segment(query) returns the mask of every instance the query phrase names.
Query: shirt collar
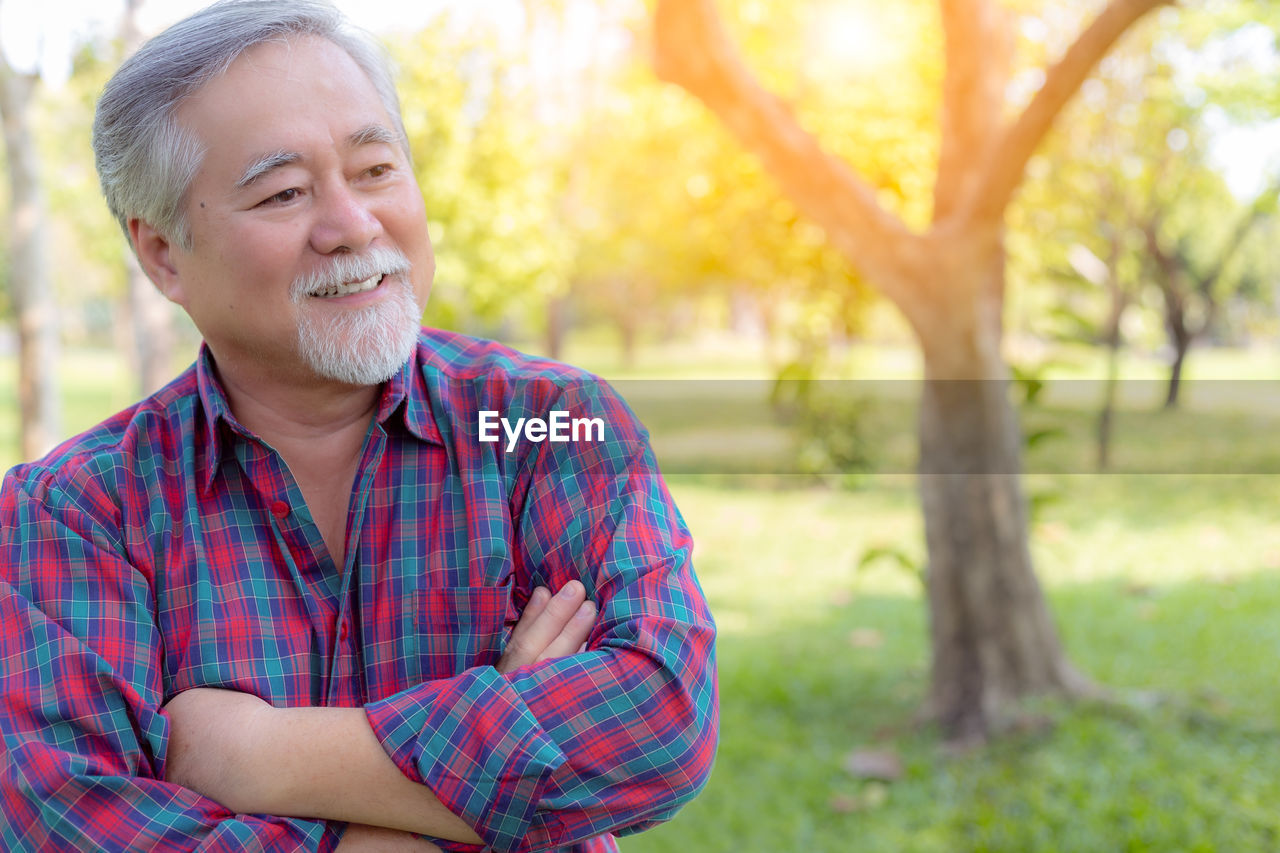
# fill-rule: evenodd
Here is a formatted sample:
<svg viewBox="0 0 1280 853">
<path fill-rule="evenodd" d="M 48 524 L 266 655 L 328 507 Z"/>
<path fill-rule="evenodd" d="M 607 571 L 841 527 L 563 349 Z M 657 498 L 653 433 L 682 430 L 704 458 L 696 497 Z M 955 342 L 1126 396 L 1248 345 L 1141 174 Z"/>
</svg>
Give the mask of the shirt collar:
<svg viewBox="0 0 1280 853">
<path fill-rule="evenodd" d="M 422 345 L 420 341 L 412 356 L 384 385 L 375 416 L 377 422 L 385 426 L 397 411 L 403 411 L 403 423 L 408 431 L 421 440 L 437 444 L 444 444 L 431 412 L 428 389 L 422 368 Z M 207 344 L 201 343 L 196 366 L 198 395 L 204 416 L 203 429 L 207 463 L 202 477 L 203 490 L 208 491 L 221 464 L 224 442 L 232 434 L 253 439 L 252 434 L 235 419 L 220 382 Z"/>
<path fill-rule="evenodd" d="M 206 453 L 206 465 L 202 478 L 203 491 L 208 492 L 211 487 L 213 479 L 221 464 L 223 422 L 234 423 L 225 394 L 218 380 L 207 344 L 201 343 L 196 363 L 197 386 L 200 403 L 204 416 L 203 428 Z"/>
<path fill-rule="evenodd" d="M 402 408 L 404 425 L 409 432 L 421 440 L 437 444 L 444 444 L 431 411 L 430 390 L 426 382 L 424 368 L 425 344 L 420 337 L 412 355 L 397 373 L 386 383 L 377 413 L 377 421 L 384 424 L 396 410 Z"/>
</svg>

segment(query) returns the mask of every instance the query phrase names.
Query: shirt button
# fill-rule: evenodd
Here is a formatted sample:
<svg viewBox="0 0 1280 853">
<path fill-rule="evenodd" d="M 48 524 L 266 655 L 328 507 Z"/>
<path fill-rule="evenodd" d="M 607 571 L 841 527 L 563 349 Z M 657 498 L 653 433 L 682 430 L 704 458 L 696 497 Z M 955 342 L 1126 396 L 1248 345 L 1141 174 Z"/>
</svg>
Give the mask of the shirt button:
<svg viewBox="0 0 1280 853">
<path fill-rule="evenodd" d="M 290 511 L 290 506 L 284 501 L 278 500 L 272 503 L 270 507 L 271 513 L 278 519 L 282 520 L 287 517 Z"/>
<path fill-rule="evenodd" d="M 347 619 L 343 618 L 341 621 L 339 627 L 339 639 L 341 642 L 345 642 L 348 636 L 348 628 L 349 624 Z"/>
</svg>

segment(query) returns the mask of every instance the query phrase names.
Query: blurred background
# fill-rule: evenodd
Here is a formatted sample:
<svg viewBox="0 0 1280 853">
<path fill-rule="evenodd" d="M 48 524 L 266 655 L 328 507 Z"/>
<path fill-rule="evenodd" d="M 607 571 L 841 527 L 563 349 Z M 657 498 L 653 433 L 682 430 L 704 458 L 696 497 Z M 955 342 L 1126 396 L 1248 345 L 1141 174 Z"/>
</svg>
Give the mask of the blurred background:
<svg viewBox="0 0 1280 853">
<path fill-rule="evenodd" d="M 903 307 L 928 298 L 862 258 L 857 215 L 841 226 L 823 203 L 853 195 L 918 236 L 941 218 L 943 174 L 979 175 L 981 157 L 950 166 L 957 69 L 1008 61 L 982 131 L 992 138 L 1055 84 L 1053 65 L 1109 3 L 1098 0 L 801 0 L 726 0 L 672 4 L 624 0 L 346 1 L 337 5 L 384 39 L 398 63 L 405 118 L 439 264 L 425 321 L 581 365 L 617 384 L 652 431 L 662 468 L 697 541 L 696 566 L 719 623 L 723 742 L 710 787 L 672 823 L 623 842 L 625 850 L 1266 850 L 1280 848 L 1280 683 L 1273 677 L 1280 646 L 1280 526 L 1275 512 L 1280 453 L 1271 438 L 1280 407 L 1280 215 L 1280 7 L 1266 0 L 1188 0 L 1128 22 L 1034 145 L 1013 198 L 994 212 L 1004 243 L 998 322 L 980 339 L 999 353 L 1023 462 L 998 474 L 1017 482 L 1027 510 L 1015 520 L 1062 645 L 1061 655 L 1101 690 L 1017 694 L 974 738 L 936 721 L 936 647 L 930 640 L 929 571 L 950 545 L 925 540 L 916 468 L 922 348 Z M 161 386 L 194 359 L 199 335 L 141 276 L 99 193 L 89 140 L 95 99 L 106 78 L 140 41 L 202 4 L 185 0 L 0 0 L 5 169 L 0 199 L 8 239 L 0 248 L 0 468 L 28 460 Z M 738 47 L 755 78 L 784 104 L 777 122 L 816 145 L 784 162 L 757 157 L 776 137 L 725 121 L 725 89 L 697 90 L 674 56 L 716 55 L 715 35 Z M 858 187 L 830 179 L 846 166 Z M 710 11 L 717 28 L 695 26 Z"/>
</svg>

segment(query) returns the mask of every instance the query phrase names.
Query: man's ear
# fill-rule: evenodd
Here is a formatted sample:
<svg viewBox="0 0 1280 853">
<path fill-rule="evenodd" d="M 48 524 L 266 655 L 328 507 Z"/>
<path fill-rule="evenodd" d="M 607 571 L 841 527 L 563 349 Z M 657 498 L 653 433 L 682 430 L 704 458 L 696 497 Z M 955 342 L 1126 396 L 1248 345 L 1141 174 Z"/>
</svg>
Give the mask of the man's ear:
<svg viewBox="0 0 1280 853">
<path fill-rule="evenodd" d="M 170 240 L 145 221 L 137 218 L 127 220 L 129 235 L 141 267 L 162 294 L 176 304 L 185 306 L 185 294 L 180 277 L 172 256 L 174 248 Z"/>
</svg>

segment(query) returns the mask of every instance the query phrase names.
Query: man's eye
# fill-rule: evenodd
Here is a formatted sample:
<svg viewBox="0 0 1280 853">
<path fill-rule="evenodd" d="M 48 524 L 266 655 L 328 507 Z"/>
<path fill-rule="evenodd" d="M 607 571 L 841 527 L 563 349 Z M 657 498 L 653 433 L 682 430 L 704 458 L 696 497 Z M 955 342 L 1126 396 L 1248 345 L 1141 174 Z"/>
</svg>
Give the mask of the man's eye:
<svg viewBox="0 0 1280 853">
<path fill-rule="evenodd" d="M 367 173 L 374 178 L 379 178 L 391 171 L 392 168 L 390 164 L 379 164 L 369 169 Z"/>
<path fill-rule="evenodd" d="M 298 188 L 288 188 L 260 202 L 260 206 L 262 206 L 286 203 L 293 200 L 298 196 L 299 192 Z"/>
</svg>

